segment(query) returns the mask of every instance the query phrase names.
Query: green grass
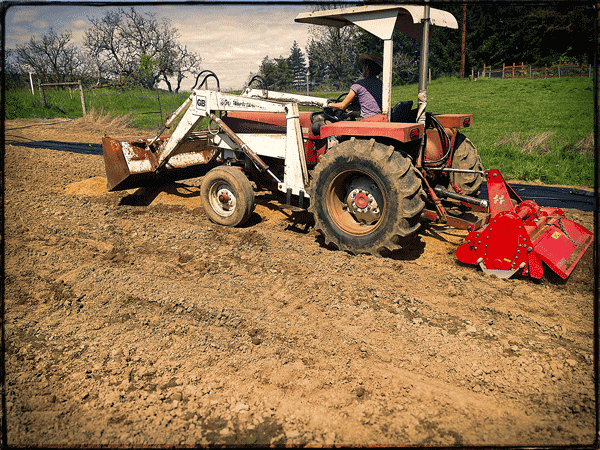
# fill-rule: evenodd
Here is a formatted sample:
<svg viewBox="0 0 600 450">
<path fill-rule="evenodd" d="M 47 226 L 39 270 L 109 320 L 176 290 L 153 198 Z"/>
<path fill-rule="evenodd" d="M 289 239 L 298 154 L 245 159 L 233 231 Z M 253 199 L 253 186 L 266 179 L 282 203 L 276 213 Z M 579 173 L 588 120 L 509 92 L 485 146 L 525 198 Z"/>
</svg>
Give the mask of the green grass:
<svg viewBox="0 0 600 450">
<path fill-rule="evenodd" d="M 103 88 L 101 89 L 85 90 L 85 100 L 87 112 L 93 110 L 102 113 L 109 113 L 114 116 L 129 116 L 132 127 L 149 131 L 158 130 L 164 123 L 166 116 L 179 107 L 190 93 L 173 93 L 134 89 L 124 91 L 115 89 Z M 23 118 L 45 118 L 64 117 L 75 118 L 83 116 L 79 90 L 73 90 L 72 99 L 67 89 L 49 90 L 45 91 L 46 107 L 38 94 L 32 97 L 31 90 L 7 90 L 6 99 L 6 119 Z"/>
<path fill-rule="evenodd" d="M 556 79 L 522 79 L 508 80 L 482 79 L 475 81 L 455 79 L 442 79 L 432 82 L 428 87 L 428 111 L 436 113 L 469 113 L 474 115 L 472 128 L 462 130 L 476 145 L 486 168 L 499 168 L 506 178 L 530 181 L 538 180 L 548 184 L 563 184 L 592 187 L 594 182 L 593 152 L 581 155 L 575 146 L 593 131 L 593 103 L 592 78 L 572 78 Z M 416 100 L 417 87 L 413 85 L 394 88 L 392 96 L 393 103 L 399 100 Z"/>
<path fill-rule="evenodd" d="M 428 111 L 436 113 L 469 113 L 474 115 L 473 126 L 462 131 L 476 144 L 486 168 L 499 168 L 507 179 L 538 180 L 550 184 L 561 184 L 592 187 L 594 180 L 593 153 L 589 150 L 583 155 L 575 146 L 591 133 L 593 125 L 593 105 L 592 78 L 517 79 L 516 80 L 484 79 L 473 81 L 450 78 L 433 81 L 428 87 Z M 188 93 L 173 94 L 137 89 L 122 91 L 111 89 L 98 89 L 85 91 L 87 109 L 119 116 L 129 115 L 132 127 L 150 131 L 157 131 L 164 122 L 166 115 L 175 110 L 187 97 Z M 6 119 L 36 117 L 42 118 L 65 117 L 73 118 L 82 116 L 79 92 L 74 89 L 72 100 L 67 89 L 46 92 L 48 106 L 44 107 L 38 95 L 34 98 L 29 90 L 6 91 Z M 413 100 L 416 107 L 417 85 L 393 87 L 392 103 L 402 100 Z M 315 92 L 310 94 L 335 99 L 339 92 Z"/>
</svg>

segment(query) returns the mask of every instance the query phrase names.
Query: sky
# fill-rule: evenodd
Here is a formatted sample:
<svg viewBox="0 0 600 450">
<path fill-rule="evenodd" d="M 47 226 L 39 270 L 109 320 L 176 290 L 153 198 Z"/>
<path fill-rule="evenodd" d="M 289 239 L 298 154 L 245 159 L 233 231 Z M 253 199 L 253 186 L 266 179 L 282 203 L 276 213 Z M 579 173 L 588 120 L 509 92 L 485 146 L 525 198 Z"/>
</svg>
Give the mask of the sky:
<svg viewBox="0 0 600 450">
<path fill-rule="evenodd" d="M 225 90 L 243 88 L 250 73 L 256 73 L 263 58 L 287 57 L 295 40 L 304 53 L 308 38 L 309 25 L 293 22 L 298 13 L 311 11 L 310 6 L 273 4 L 226 5 L 221 3 L 213 5 L 153 5 L 135 6 L 136 10 L 141 13 L 151 12 L 158 18 L 168 18 L 181 35 L 179 42 L 202 57 L 201 69 L 213 70 L 219 79 L 221 88 Z M 19 5 L 9 8 L 6 17 L 6 48 L 11 49 L 28 42 L 32 36 L 41 37 L 52 28 L 58 32 L 68 30 L 72 31 L 72 43 L 81 48 L 85 31 L 90 27 L 89 17 L 99 18 L 104 16 L 109 8 L 118 9 L 118 3 L 113 6 L 64 5 L 38 6 Z M 190 89 L 194 81 L 190 78 L 182 82 L 183 89 Z"/>
</svg>

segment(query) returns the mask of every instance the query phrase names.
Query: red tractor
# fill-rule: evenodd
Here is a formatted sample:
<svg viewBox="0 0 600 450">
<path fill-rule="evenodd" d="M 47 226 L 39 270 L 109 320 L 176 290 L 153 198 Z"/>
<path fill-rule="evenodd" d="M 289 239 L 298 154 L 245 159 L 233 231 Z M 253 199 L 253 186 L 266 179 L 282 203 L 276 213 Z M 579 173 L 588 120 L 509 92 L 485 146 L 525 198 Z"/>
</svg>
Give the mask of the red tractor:
<svg viewBox="0 0 600 450">
<path fill-rule="evenodd" d="M 328 99 L 275 92 L 249 86 L 239 96 L 220 92 L 216 75 L 208 70 L 200 74 L 189 98 L 168 118 L 164 129 L 156 137 L 121 140 L 105 138 L 103 145 L 109 190 L 132 188 L 166 171 L 175 172 L 193 165 L 216 164 L 204 177 L 201 188 L 203 206 L 211 220 L 222 225 L 235 226 L 245 222 L 254 211 L 254 182 L 256 186 L 284 194 L 287 209 L 307 209 L 313 214 L 316 228 L 323 236 L 326 244 L 351 253 L 383 254 L 402 249 L 416 234 L 423 219 L 471 230 L 465 242 L 457 251 L 458 260 L 479 265 L 485 272 L 506 278 L 520 270 L 537 278 L 542 276 L 542 261 L 566 279 L 592 241 L 593 235 L 586 229 L 564 218 L 562 211 L 522 201 L 504 181 L 498 171 L 484 171 L 476 146 L 459 131 L 474 124 L 471 114 L 432 114 L 427 111 L 427 65 L 430 30 L 432 26 L 459 27 L 451 14 L 428 6 L 402 5 L 372 5 L 300 14 L 296 22 L 339 27 L 357 25 L 383 40 L 383 89 L 382 114 L 358 121 L 354 113 L 330 109 Z M 392 32 L 398 30 L 422 42 L 419 89 L 416 108 L 410 100 L 391 105 L 392 53 Z M 209 130 L 193 131 L 205 116 L 212 122 Z M 484 177 L 488 182 L 488 200 L 478 199 Z M 217 90 L 201 89 L 211 76 L 217 81 Z M 185 111 L 172 135 L 161 135 Z M 300 113 L 299 106 L 319 107 L 320 111 Z M 486 213 L 475 220 L 465 220 L 475 217 L 467 211 Z"/>
</svg>

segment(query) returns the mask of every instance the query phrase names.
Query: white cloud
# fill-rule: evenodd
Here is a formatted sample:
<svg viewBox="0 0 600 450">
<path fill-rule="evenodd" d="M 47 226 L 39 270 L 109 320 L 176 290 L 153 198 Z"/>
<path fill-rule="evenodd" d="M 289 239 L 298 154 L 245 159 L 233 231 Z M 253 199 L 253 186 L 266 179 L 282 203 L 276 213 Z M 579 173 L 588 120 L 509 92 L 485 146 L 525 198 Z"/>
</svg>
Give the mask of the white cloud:
<svg viewBox="0 0 600 450">
<path fill-rule="evenodd" d="M 44 29 L 49 28 L 48 22 L 40 20 L 37 20 L 32 22 L 32 26 L 36 28 L 41 30 Z"/>
<path fill-rule="evenodd" d="M 28 42 L 31 36 L 28 29 L 21 27 L 11 27 L 11 33 L 6 35 L 6 48 L 14 48 L 18 45 L 22 45 Z"/>
<path fill-rule="evenodd" d="M 295 39 L 304 51 L 308 36 L 308 25 L 294 23 L 294 19 L 298 13 L 308 11 L 310 7 L 302 5 L 227 5 L 223 4 L 179 5 L 146 5 L 135 8 L 142 13 L 151 12 L 159 19 L 168 18 L 173 26 L 178 29 L 180 36 L 179 42 L 202 57 L 202 68 L 213 70 L 219 78 L 223 89 L 242 87 L 251 72 L 257 72 L 262 59 L 266 56 L 273 58 L 281 56 L 287 57 Z M 72 43 L 78 46 L 82 45 L 84 33 L 89 27 L 89 17 L 101 17 L 110 9 L 116 7 L 56 6 L 21 7 L 9 9 L 7 16 L 7 47 L 12 49 L 16 44 L 28 41 L 31 36 L 43 34 L 50 26 L 58 33 L 70 28 L 73 32 Z M 190 87 L 194 80 L 186 80 L 185 88 Z"/>
<path fill-rule="evenodd" d="M 85 28 L 86 30 L 89 26 L 89 24 L 87 21 L 79 19 L 80 20 L 73 20 L 72 19 L 71 24 L 74 28 L 81 29 Z"/>
<path fill-rule="evenodd" d="M 33 22 L 38 15 L 39 11 L 35 9 L 24 9 L 18 8 L 14 13 L 11 23 L 26 22 Z"/>
</svg>

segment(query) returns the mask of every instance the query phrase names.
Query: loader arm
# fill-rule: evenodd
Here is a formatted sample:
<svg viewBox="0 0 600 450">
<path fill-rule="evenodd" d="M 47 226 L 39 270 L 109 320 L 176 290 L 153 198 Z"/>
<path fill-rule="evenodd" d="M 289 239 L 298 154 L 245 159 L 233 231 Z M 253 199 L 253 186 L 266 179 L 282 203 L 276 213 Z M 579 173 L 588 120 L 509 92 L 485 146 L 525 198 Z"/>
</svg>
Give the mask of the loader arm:
<svg viewBox="0 0 600 450">
<path fill-rule="evenodd" d="M 300 115 L 297 101 L 306 104 L 311 101 L 313 105 L 326 105 L 327 99 L 272 93 L 265 99 L 246 90 L 247 96 L 230 94 L 207 90 L 195 90 L 179 109 L 168 119 L 172 121 L 176 114 L 185 110 L 183 117 L 170 138 L 164 144 L 159 157 L 153 167 L 157 171 L 165 167 L 171 157 L 189 137 L 200 121 L 205 117 L 210 117 L 221 130 L 212 140 L 213 145 L 225 151 L 242 151 L 255 165 L 262 172 L 267 171 L 276 181 L 281 192 L 305 196 L 309 180 L 300 121 Z M 217 111 L 265 112 L 286 114 L 286 127 L 285 144 L 281 145 L 281 136 L 265 134 L 251 136 L 236 134 L 214 115 Z M 285 162 L 284 179 L 280 180 L 272 173 L 259 156 L 273 156 L 283 158 Z M 262 149 L 273 149 L 274 155 Z M 259 149 L 257 153 L 252 149 L 253 145 Z"/>
<path fill-rule="evenodd" d="M 266 90 L 246 88 L 241 94 L 241 96 L 245 97 L 262 99 L 288 103 L 291 102 L 298 104 L 300 106 L 309 106 L 323 108 L 327 107 L 329 100 L 326 98 L 292 94 Z"/>
</svg>

